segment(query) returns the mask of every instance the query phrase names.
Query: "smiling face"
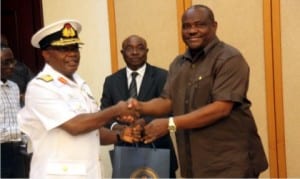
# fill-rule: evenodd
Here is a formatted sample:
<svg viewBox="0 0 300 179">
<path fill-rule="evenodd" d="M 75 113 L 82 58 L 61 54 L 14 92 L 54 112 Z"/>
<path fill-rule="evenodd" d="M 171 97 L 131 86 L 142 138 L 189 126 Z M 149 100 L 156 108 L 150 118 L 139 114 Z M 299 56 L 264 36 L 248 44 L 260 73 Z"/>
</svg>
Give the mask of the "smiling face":
<svg viewBox="0 0 300 179">
<path fill-rule="evenodd" d="M 71 79 L 72 79 L 73 74 L 77 71 L 79 65 L 80 59 L 80 55 L 78 43 L 74 45 L 62 46 L 57 46 L 55 47 L 51 46 L 41 52 L 46 62 L 47 63 L 53 68 L 67 77 Z"/>
<path fill-rule="evenodd" d="M 122 45 L 122 49 L 121 52 L 125 61 L 126 65 L 132 70 L 135 71 L 146 63 L 148 50 L 146 42 L 144 39 L 138 36 L 134 35 L 133 35 L 124 40 L 124 41 Z"/>
<path fill-rule="evenodd" d="M 195 6 L 190 8 L 186 11 L 182 17 L 182 36 L 183 40 L 185 43 L 189 48 L 189 49 L 193 50 L 205 47 L 216 35 L 217 24 L 214 20 L 212 12 L 208 9 L 204 7 Z"/>
</svg>

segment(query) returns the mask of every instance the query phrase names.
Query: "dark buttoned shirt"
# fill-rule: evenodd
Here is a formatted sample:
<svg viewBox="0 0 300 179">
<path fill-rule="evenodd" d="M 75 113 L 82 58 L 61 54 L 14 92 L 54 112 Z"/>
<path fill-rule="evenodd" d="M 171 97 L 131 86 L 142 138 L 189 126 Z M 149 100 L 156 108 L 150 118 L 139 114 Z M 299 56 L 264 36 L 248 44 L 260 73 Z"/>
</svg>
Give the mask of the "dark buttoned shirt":
<svg viewBox="0 0 300 179">
<path fill-rule="evenodd" d="M 247 172 L 253 172 L 258 173 L 267 168 L 267 160 L 262 145 L 250 108 L 251 103 L 247 98 L 247 94 L 249 79 L 249 66 L 239 51 L 233 47 L 220 41 L 216 37 L 211 43 L 192 56 L 188 49 L 183 55 L 177 56 L 170 66 L 168 78 L 161 96 L 172 100 L 172 107 L 174 116 L 189 113 L 215 101 L 228 101 L 235 102 L 231 114 L 208 126 L 189 130 L 180 130 L 176 133 L 181 170 L 182 177 L 241 177 L 248 176 Z"/>
</svg>

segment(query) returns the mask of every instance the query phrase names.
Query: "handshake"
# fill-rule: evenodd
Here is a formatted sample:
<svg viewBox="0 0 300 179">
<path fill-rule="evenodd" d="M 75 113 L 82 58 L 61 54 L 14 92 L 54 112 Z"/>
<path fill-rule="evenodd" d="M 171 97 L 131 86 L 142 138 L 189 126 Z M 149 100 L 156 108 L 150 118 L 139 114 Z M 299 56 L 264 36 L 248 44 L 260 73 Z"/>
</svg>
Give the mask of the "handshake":
<svg viewBox="0 0 300 179">
<path fill-rule="evenodd" d="M 117 110 L 118 111 L 117 115 L 118 115 L 117 119 L 118 121 L 130 124 L 134 123 L 135 121 L 139 119 L 140 115 L 140 108 L 141 104 L 135 99 L 130 98 L 128 101 L 121 101 L 116 104 Z"/>
<path fill-rule="evenodd" d="M 145 102 L 140 102 L 135 99 L 130 99 L 127 101 L 121 101 L 116 105 L 118 109 L 118 115 L 117 120 L 123 123 L 126 123 L 126 125 L 117 124 L 113 126 L 112 130 L 117 131 L 120 135 L 120 139 L 125 142 L 132 143 L 144 142 L 146 144 L 150 143 L 161 137 L 165 135 L 169 132 L 168 129 L 168 118 L 160 118 L 152 119 L 147 125 L 145 120 L 139 117 L 144 113 L 142 107 Z"/>
</svg>

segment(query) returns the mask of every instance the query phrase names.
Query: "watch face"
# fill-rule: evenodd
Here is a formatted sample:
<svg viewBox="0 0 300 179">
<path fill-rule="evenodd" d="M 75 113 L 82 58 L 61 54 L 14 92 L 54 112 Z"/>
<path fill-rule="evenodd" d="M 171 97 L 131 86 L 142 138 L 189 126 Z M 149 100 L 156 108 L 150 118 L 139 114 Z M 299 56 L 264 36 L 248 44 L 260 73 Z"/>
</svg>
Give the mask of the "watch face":
<svg viewBox="0 0 300 179">
<path fill-rule="evenodd" d="M 176 126 L 174 122 L 173 117 L 170 117 L 169 120 L 168 126 L 169 132 L 176 132 Z"/>
<path fill-rule="evenodd" d="M 169 126 L 168 128 L 170 132 L 175 132 L 176 131 L 176 127 L 174 126 Z"/>
</svg>

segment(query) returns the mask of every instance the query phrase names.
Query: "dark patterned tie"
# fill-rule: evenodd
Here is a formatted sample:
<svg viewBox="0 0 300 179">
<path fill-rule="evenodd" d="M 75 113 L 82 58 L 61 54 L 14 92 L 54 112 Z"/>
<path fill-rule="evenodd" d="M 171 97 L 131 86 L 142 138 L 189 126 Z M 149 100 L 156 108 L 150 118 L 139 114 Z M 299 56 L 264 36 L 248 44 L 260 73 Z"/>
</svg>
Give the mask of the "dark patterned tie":
<svg viewBox="0 0 300 179">
<path fill-rule="evenodd" d="M 131 73 L 132 79 L 131 83 L 129 87 L 129 91 L 130 97 L 136 98 L 137 96 L 137 90 L 136 77 L 138 74 L 137 72 L 133 72 Z"/>
</svg>

